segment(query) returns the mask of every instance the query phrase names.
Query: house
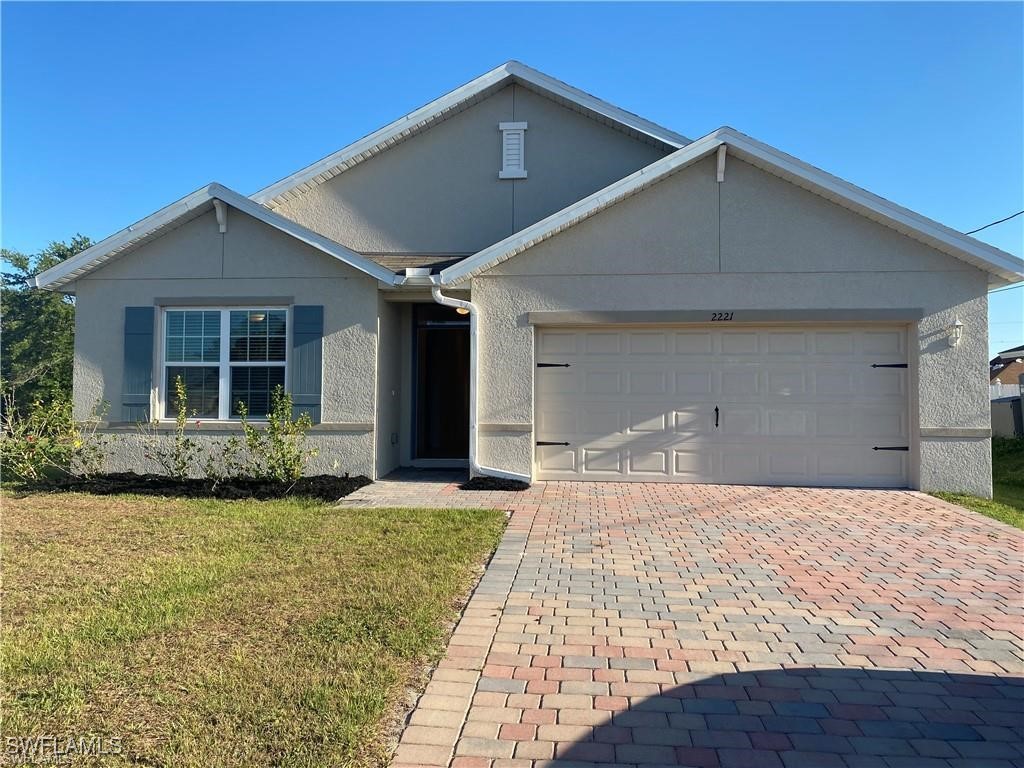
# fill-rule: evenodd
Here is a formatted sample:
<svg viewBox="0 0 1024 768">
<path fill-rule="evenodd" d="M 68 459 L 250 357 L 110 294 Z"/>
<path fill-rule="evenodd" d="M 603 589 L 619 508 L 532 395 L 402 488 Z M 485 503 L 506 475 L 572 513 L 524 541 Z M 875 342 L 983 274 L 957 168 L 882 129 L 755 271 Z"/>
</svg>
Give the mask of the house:
<svg viewBox="0 0 1024 768">
<path fill-rule="evenodd" d="M 1020 381 L 1020 377 L 1024 374 L 1024 344 L 1001 352 L 994 358 L 989 361 L 990 384 L 994 385 L 998 384 L 1015 385 Z"/>
<path fill-rule="evenodd" d="M 183 376 L 205 440 L 219 440 L 237 430 L 238 400 L 256 417 L 265 412 L 269 390 L 282 383 L 316 423 L 310 435 L 321 451 L 313 471 L 345 471 L 379 478 L 399 466 L 470 466 L 474 473 L 533 479 L 905 487 L 991 493 L 989 405 L 985 371 L 988 289 L 1024 279 L 1023 261 L 914 213 L 725 126 L 694 141 L 516 62 L 510 62 L 249 197 L 212 183 L 36 277 L 34 286 L 77 296 L 74 403 L 82 416 L 100 399 L 111 403 L 110 427 L 126 436 L 114 461 L 118 469 L 146 469 L 132 423 L 171 418 L 167 393 L 176 376 Z"/>
</svg>

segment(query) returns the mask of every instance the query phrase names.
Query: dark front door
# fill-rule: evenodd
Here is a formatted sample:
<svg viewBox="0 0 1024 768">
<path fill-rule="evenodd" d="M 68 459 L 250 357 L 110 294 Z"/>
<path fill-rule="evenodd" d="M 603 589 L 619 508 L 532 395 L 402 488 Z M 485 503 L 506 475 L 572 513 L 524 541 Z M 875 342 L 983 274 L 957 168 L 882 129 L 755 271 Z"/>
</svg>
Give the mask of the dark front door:
<svg viewBox="0 0 1024 768">
<path fill-rule="evenodd" d="M 414 306 L 415 392 L 415 459 L 467 459 L 469 428 L 469 318 L 457 313 L 455 309 L 435 304 L 418 304 Z"/>
</svg>

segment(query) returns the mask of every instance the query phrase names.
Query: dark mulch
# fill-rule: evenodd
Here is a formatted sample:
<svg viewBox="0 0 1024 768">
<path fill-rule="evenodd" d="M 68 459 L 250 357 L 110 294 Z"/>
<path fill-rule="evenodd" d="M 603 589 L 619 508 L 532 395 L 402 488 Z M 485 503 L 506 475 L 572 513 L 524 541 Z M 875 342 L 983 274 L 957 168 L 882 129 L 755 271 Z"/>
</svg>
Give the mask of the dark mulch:
<svg viewBox="0 0 1024 768">
<path fill-rule="evenodd" d="M 509 491 L 518 492 L 527 490 L 530 486 L 528 482 L 484 476 L 479 476 L 471 479 L 459 486 L 461 490 L 474 491 Z"/>
<path fill-rule="evenodd" d="M 180 480 L 156 474 L 112 473 L 88 478 L 63 478 L 22 487 L 26 490 L 65 492 L 82 492 L 100 495 L 125 494 L 193 498 L 240 499 L 274 499 L 286 497 L 307 497 L 333 502 L 370 483 L 369 479 L 363 476 L 351 477 L 346 476 L 322 475 L 301 478 L 293 484 L 258 479 L 240 478 L 217 482 L 205 479 L 190 479 Z"/>
</svg>

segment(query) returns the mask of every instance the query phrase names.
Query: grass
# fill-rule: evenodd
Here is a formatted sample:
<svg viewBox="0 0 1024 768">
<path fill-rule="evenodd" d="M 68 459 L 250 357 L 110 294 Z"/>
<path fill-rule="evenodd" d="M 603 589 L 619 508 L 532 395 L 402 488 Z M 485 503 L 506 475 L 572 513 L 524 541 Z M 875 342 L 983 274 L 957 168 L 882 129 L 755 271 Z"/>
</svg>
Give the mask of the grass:
<svg viewBox="0 0 1024 768">
<path fill-rule="evenodd" d="M 387 763 L 391 737 L 409 685 L 421 685 L 425 665 L 439 658 L 448 629 L 480 568 L 499 540 L 505 516 L 492 511 L 338 509 L 307 501 L 230 502 L 35 494 L 20 496 L 4 495 L 4 621 L 0 633 L 3 736 L 122 737 L 123 751 L 88 764 L 176 766 L 373 766 Z"/>
<path fill-rule="evenodd" d="M 961 494 L 940 492 L 933 495 L 948 501 L 960 505 L 984 515 L 1024 530 L 1024 439 L 1004 438 L 993 438 L 993 499 L 987 499 Z"/>
</svg>

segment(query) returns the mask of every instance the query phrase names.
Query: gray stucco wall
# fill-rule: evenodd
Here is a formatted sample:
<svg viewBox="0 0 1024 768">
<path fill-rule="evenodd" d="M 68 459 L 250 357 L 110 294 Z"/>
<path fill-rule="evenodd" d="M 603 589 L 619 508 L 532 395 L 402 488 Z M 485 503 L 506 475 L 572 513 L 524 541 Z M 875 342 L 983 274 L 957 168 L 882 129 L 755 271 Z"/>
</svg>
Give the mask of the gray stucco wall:
<svg viewBox="0 0 1024 768">
<path fill-rule="evenodd" d="M 254 298 L 274 299 L 283 304 L 318 304 L 324 306 L 322 422 L 310 434 L 310 444 L 320 448 L 320 455 L 310 466 L 310 471 L 373 475 L 378 292 L 376 280 L 234 209 L 229 212 L 227 233 L 220 235 L 213 211 L 207 213 L 95 271 L 73 284 L 77 295 L 74 376 L 74 397 L 77 416 L 84 418 L 101 399 L 111 404 L 111 421 L 120 419 L 125 307 L 195 302 L 206 299 L 223 299 L 223 304 L 243 304 Z M 149 470 L 131 430 L 126 430 L 121 447 L 110 464 L 112 469 Z M 203 439 L 213 439 L 217 430 L 201 432 Z"/>
<path fill-rule="evenodd" d="M 361 252 L 473 253 L 662 157 L 666 153 L 518 86 L 508 86 L 473 106 L 281 205 L 276 211 Z M 501 140 L 498 124 L 504 121 L 526 121 L 526 179 L 499 179 Z"/>
<path fill-rule="evenodd" d="M 402 336 L 407 327 L 402 322 L 401 305 L 386 301 L 381 293 L 379 299 L 379 332 L 377 386 L 377 448 L 376 465 L 377 477 L 381 477 L 399 466 L 400 458 L 401 406 L 405 395 L 402 385 Z"/>
<path fill-rule="evenodd" d="M 912 432 L 912 483 L 919 488 L 961 490 L 988 497 L 992 493 L 988 437 L 954 437 L 956 430 L 988 430 L 990 420 L 987 381 L 987 279 L 983 272 L 734 158 L 728 159 L 725 183 L 716 183 L 714 159 L 704 160 L 472 279 L 472 295 L 481 310 L 481 462 L 529 474 L 533 463 L 533 327 L 527 323 L 526 312 L 547 310 L 762 309 L 923 309 L 924 318 L 911 328 Z M 945 331 L 958 318 L 965 324 L 962 344 L 949 348 Z"/>
</svg>

